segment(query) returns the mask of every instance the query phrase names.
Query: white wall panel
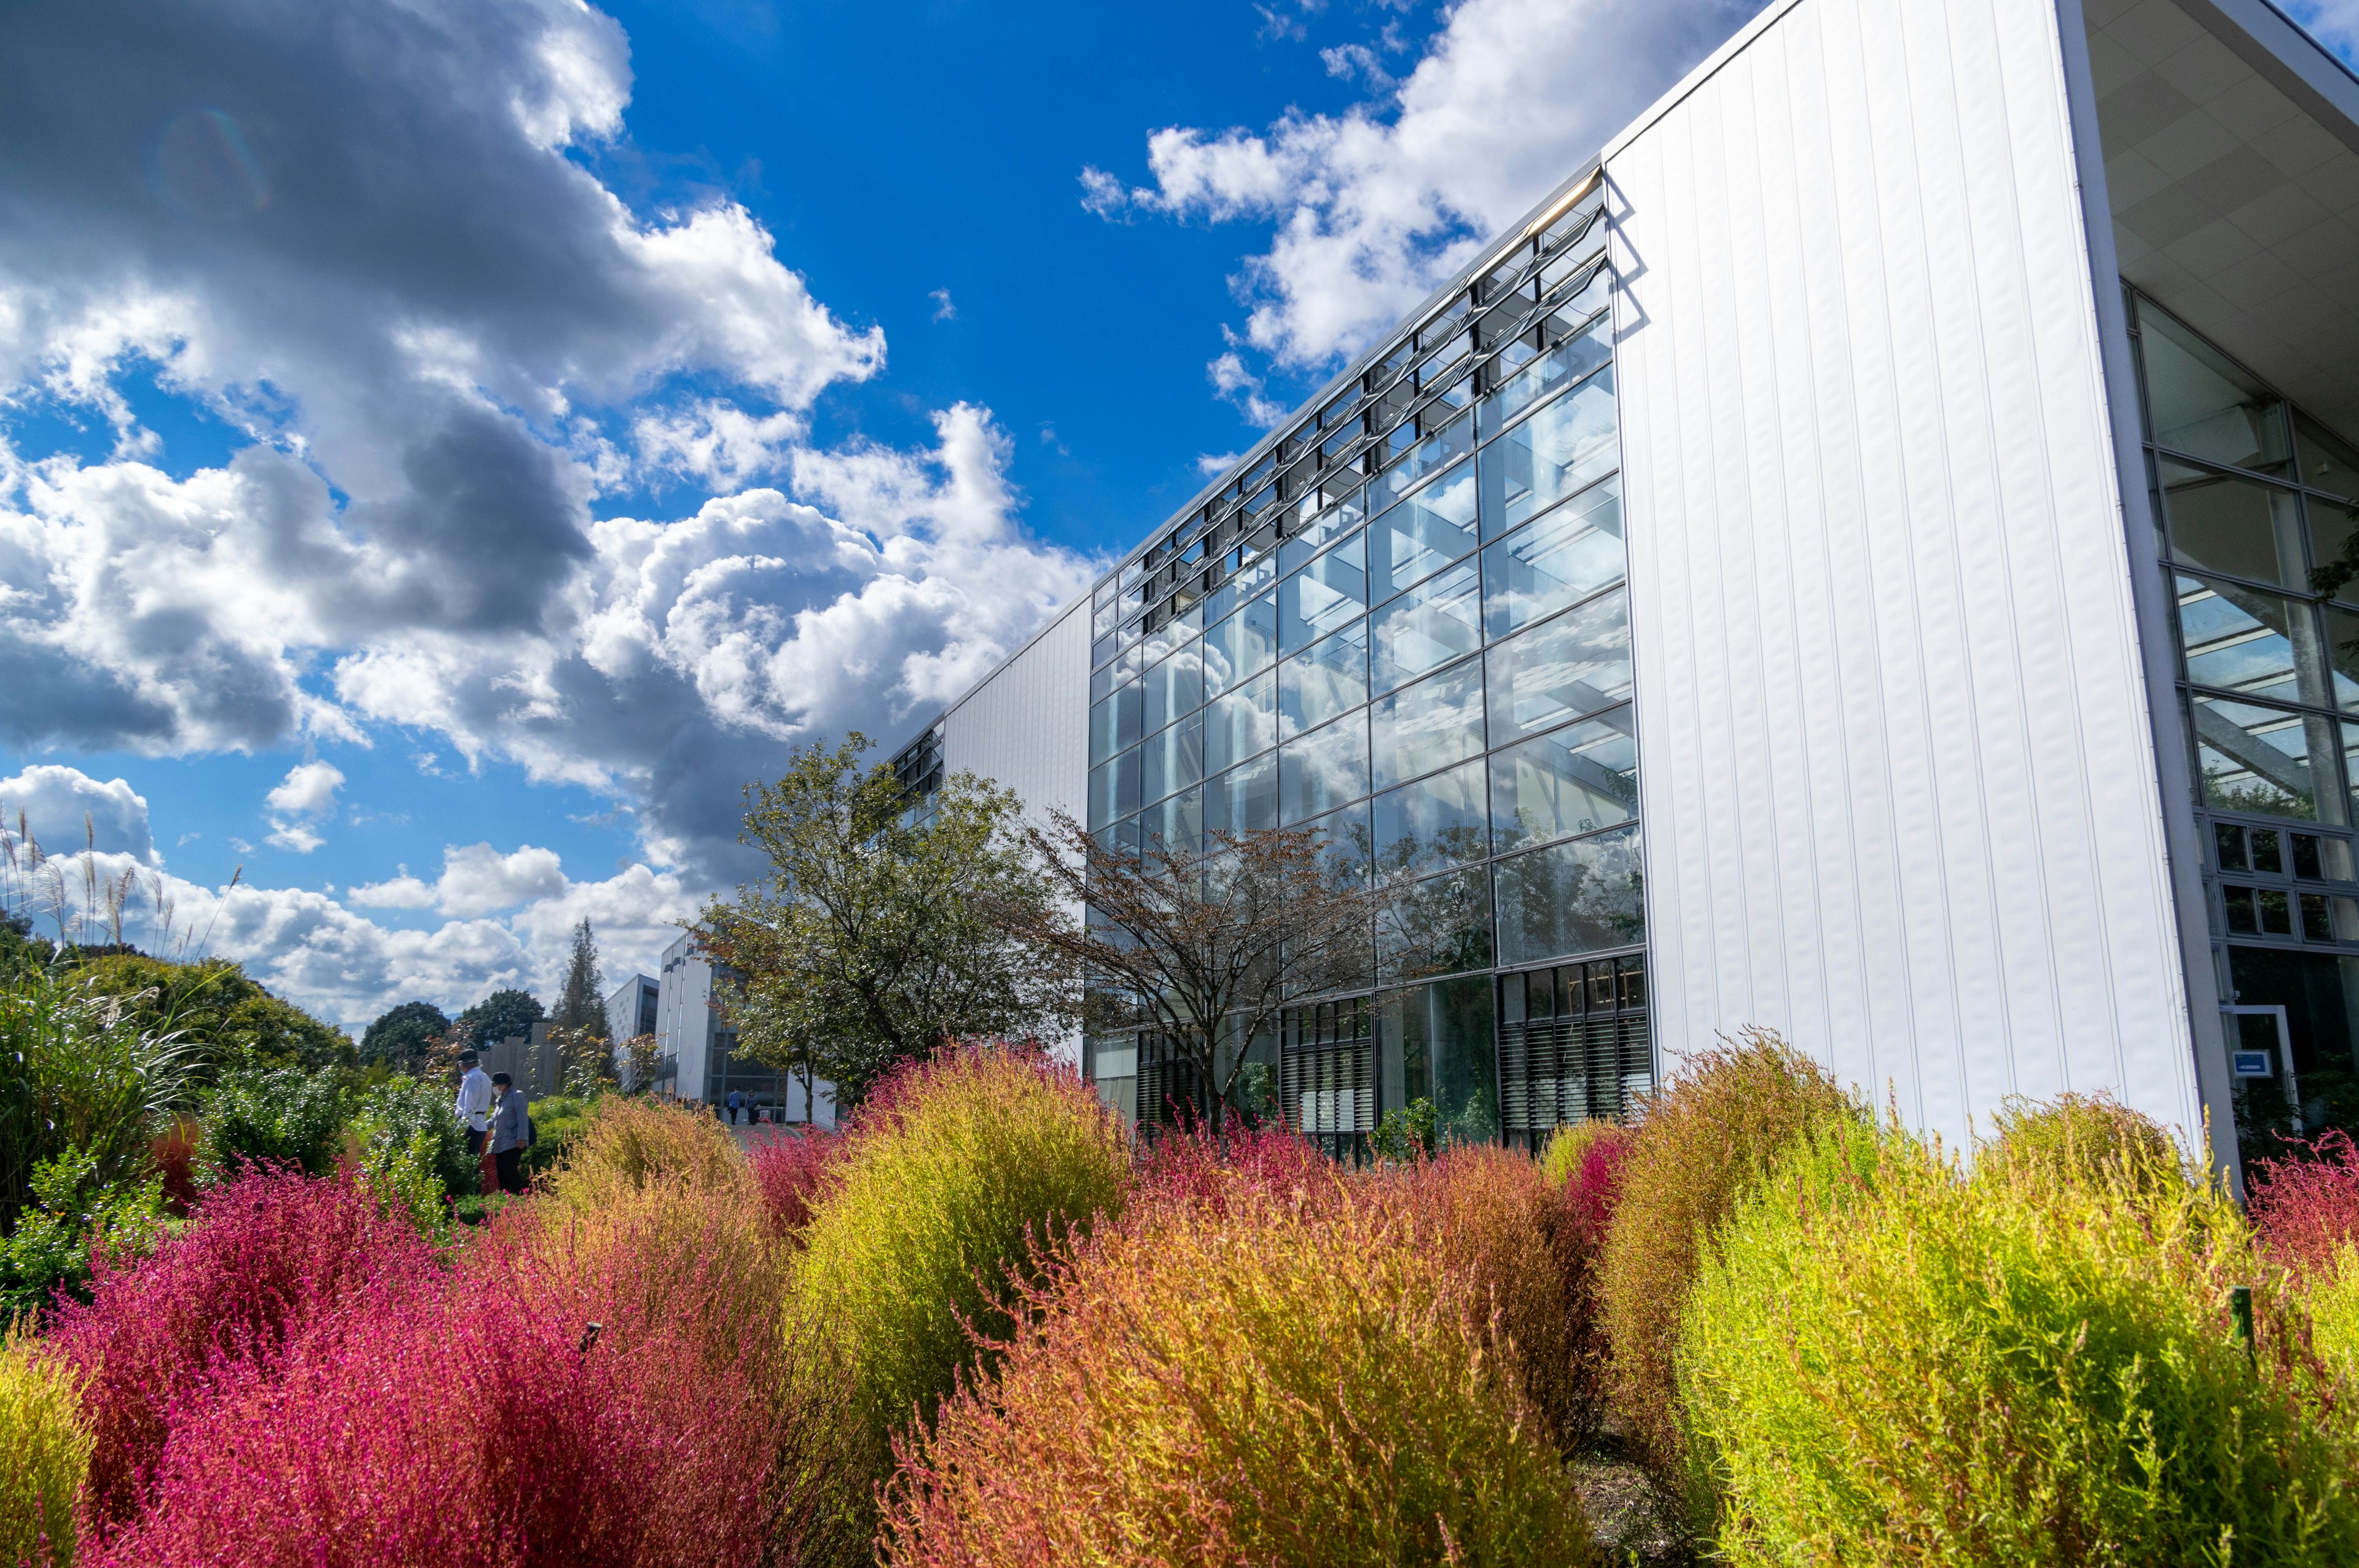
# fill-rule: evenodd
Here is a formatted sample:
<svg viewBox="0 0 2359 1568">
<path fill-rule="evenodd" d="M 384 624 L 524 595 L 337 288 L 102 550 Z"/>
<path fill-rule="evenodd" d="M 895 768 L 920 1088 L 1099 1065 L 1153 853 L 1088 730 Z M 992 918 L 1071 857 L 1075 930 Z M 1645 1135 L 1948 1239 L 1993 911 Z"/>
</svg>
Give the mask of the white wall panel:
<svg viewBox="0 0 2359 1568">
<path fill-rule="evenodd" d="M 1084 598 L 971 692 L 943 719 L 945 770 L 972 771 L 1016 793 L 1027 816 L 1045 825 L 1049 809 L 1060 806 L 1078 820 L 1086 816 L 1090 602 Z"/>
<path fill-rule="evenodd" d="M 2010 1095 L 2106 1090 L 2183 1130 L 2200 1125 L 2187 1009 L 2057 30 L 2050 0 L 1801 0 L 1774 11 L 1606 151 L 1624 294 L 1616 305 L 1658 1048 L 1669 1065 L 1747 1022 L 1773 1026 L 1918 1124 L 1956 1140 Z"/>
</svg>

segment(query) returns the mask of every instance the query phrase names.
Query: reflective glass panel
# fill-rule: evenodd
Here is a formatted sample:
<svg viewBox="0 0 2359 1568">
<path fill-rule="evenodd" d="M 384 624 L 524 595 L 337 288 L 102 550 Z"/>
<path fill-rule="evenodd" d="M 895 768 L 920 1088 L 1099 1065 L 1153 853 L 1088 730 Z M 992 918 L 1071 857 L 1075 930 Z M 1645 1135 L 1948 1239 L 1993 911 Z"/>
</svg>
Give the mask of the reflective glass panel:
<svg viewBox="0 0 2359 1568">
<path fill-rule="evenodd" d="M 1091 760 L 1093 765 L 1110 758 L 1114 752 L 1134 744 L 1140 739 L 1143 690 L 1137 683 L 1128 684 L 1093 706 L 1092 713 Z"/>
<path fill-rule="evenodd" d="M 2310 586 L 2316 591 L 2332 594 L 2345 600 L 2359 600 L 2359 589 L 2350 586 L 2359 579 L 2359 504 L 2311 495 L 2303 499 L 2313 562 L 2317 563 L 2317 576 Z"/>
<path fill-rule="evenodd" d="M 1440 1134 L 1444 1142 L 1492 1143 L 1499 1138 L 1495 1011 L 1490 978 L 1479 976 L 1432 982 L 1389 993 L 1381 1000 L 1377 1027 L 1381 1052 L 1402 1059 L 1404 1092 L 1408 1098 L 1430 1098 L 1440 1113 Z"/>
<path fill-rule="evenodd" d="M 1560 388 L 1581 379 L 1610 360 L 1612 333 L 1610 318 L 1602 318 L 1501 381 L 1499 388 L 1477 406 L 1482 436 L 1486 439 L 1519 414 Z M 1580 314 L 1586 307 L 1575 306 L 1560 314 Z"/>
<path fill-rule="evenodd" d="M 2330 607 L 2323 611 L 2325 623 L 2324 652 L 2330 665 L 2330 676 L 2335 706 L 2347 710 L 2359 710 L 2359 614 Z"/>
<path fill-rule="evenodd" d="M 1485 858 L 1489 851 L 1484 762 L 1477 760 L 1376 796 L 1375 804 L 1375 852 L 1379 868 L 1386 872 L 1424 873 Z"/>
<path fill-rule="evenodd" d="M 1613 706 L 1628 697 L 1632 687 L 1625 593 L 1618 590 L 1591 601 L 1494 646 L 1486 655 L 1489 733 L 1494 747 Z"/>
<path fill-rule="evenodd" d="M 2299 476 L 2303 483 L 2359 502 L 2359 449 L 2306 417 L 2296 416 L 2297 436 L 2300 455 Z"/>
<path fill-rule="evenodd" d="M 1489 869 L 1479 865 L 1459 869 L 1415 883 L 1400 903 L 1386 912 L 1377 921 L 1376 940 L 1379 983 L 1389 984 L 1488 968 L 1494 960 Z"/>
<path fill-rule="evenodd" d="M 1266 754 L 1206 784 L 1204 791 L 1204 825 L 1207 832 L 1224 831 L 1240 835 L 1277 827 L 1277 771 L 1276 755 Z"/>
<path fill-rule="evenodd" d="M 2310 819 L 2318 817 L 2320 795 L 2312 770 L 2314 757 L 2332 768 L 2334 721 L 2267 707 L 2194 695 L 2190 702 L 2204 804 L 2216 810 Z M 2334 794 L 2329 793 L 2329 820 L 2341 820 Z"/>
<path fill-rule="evenodd" d="M 1362 706 L 1367 699 L 1366 623 L 1359 621 L 1283 663 L 1278 672 L 1280 713 L 1285 735 L 1316 728 L 1342 713 Z"/>
<path fill-rule="evenodd" d="M 1149 733 L 1201 707 L 1203 699 L 1203 665 L 1201 643 L 1191 639 L 1181 644 L 1160 663 L 1149 667 L 1145 677 L 1144 727 Z"/>
<path fill-rule="evenodd" d="M 1366 586 L 1364 561 L 1364 536 L 1356 535 L 1278 584 L 1279 651 L 1291 653 L 1361 615 L 1365 608 Z"/>
<path fill-rule="evenodd" d="M 1246 682 L 1215 700 L 1206 710 L 1205 756 L 1207 773 L 1216 773 L 1274 746 L 1277 740 L 1277 682 L 1274 671 Z"/>
<path fill-rule="evenodd" d="M 1373 690 L 1386 691 L 1479 649 L 1482 643 L 1481 584 L 1474 561 L 1468 560 L 1432 578 L 1393 600 L 1370 617 L 1371 681 Z"/>
<path fill-rule="evenodd" d="M 1277 654 L 1277 611 L 1275 595 L 1265 594 L 1247 602 L 1240 611 L 1214 625 L 1206 634 L 1203 644 L 1204 676 L 1207 697 L 1215 697 L 1270 667 Z"/>
<path fill-rule="evenodd" d="M 2272 470 L 2288 459 L 2284 407 L 2201 341 L 2148 302 L 2140 302 L 2141 347 L 2152 439 L 2158 445 L 2212 461 L 2247 469 Z"/>
<path fill-rule="evenodd" d="M 2319 666 L 2310 607 L 2258 590 L 2181 575 L 2175 579 L 2188 678 L 2193 683 L 2276 700 L 2323 703 L 2324 696 L 2315 673 Z"/>
<path fill-rule="evenodd" d="M 1380 789 L 1480 754 L 1484 750 L 1484 688 L 1481 660 L 1471 660 L 1380 698 L 1372 708 L 1372 766 L 1375 785 Z"/>
<path fill-rule="evenodd" d="M 1510 965 L 1636 944 L 1644 939 L 1643 876 L 1638 827 L 1632 825 L 1523 854 L 1495 863 L 1499 962 Z"/>
<path fill-rule="evenodd" d="M 1199 786 L 1180 791 L 1147 808 L 1140 819 L 1142 848 L 1149 854 L 1159 852 L 1173 855 L 1193 855 L 1202 848 L 1203 790 Z"/>
<path fill-rule="evenodd" d="M 2174 558 L 2186 566 L 2296 588 L 2307 587 L 2298 504 L 2292 493 L 2265 483 L 2166 460 L 2159 461 Z"/>
<path fill-rule="evenodd" d="M 1625 568 L 1620 503 L 1620 480 L 1605 481 L 1484 549 L 1483 562 L 1488 635 L 1498 640 L 1622 579 Z"/>
<path fill-rule="evenodd" d="M 1373 512 L 1383 509 L 1429 474 L 1432 474 L 1473 450 L 1474 440 L 1474 416 L 1470 413 L 1451 421 L 1446 427 L 1408 447 L 1402 459 L 1369 484 L 1366 503 Z"/>
<path fill-rule="evenodd" d="M 1321 856 L 1338 885 L 1367 885 L 1373 856 L 1369 806 L 1365 800 L 1318 818 L 1305 826 L 1318 833 Z"/>
<path fill-rule="evenodd" d="M 1141 800 L 1151 802 L 1197 783 L 1203 775 L 1204 716 L 1199 713 L 1148 737 L 1140 750 L 1141 768 Z"/>
<path fill-rule="evenodd" d="M 1614 373 L 1609 366 L 1539 409 L 1482 450 L 1482 530 L 1487 539 L 1519 524 L 1555 502 L 1613 470 L 1619 463 Z"/>
<path fill-rule="evenodd" d="M 1476 542 L 1478 492 L 1474 468 L 1465 465 L 1411 495 L 1376 518 L 1369 532 L 1369 600 L 1378 603 L 1472 550 Z"/>
<path fill-rule="evenodd" d="M 1638 811 L 1633 712 L 1625 707 L 1582 723 L 1534 739 L 1490 758 L 1493 844 L 1498 853 L 1634 820 Z"/>
<path fill-rule="evenodd" d="M 1139 803 L 1139 752 L 1134 749 L 1092 770 L 1090 784 L 1090 827 L 1096 827 L 1137 812 Z"/>
<path fill-rule="evenodd" d="M 1276 569 L 1281 574 L 1291 571 L 1312 557 L 1320 548 L 1355 527 L 1362 519 L 1361 492 L 1353 491 L 1346 503 L 1313 514 L 1300 532 L 1284 541 L 1277 553 Z"/>
<path fill-rule="evenodd" d="M 1287 742 L 1279 753 L 1280 820 L 1290 826 L 1323 814 L 1367 794 L 1368 727 L 1364 711 Z"/>
</svg>

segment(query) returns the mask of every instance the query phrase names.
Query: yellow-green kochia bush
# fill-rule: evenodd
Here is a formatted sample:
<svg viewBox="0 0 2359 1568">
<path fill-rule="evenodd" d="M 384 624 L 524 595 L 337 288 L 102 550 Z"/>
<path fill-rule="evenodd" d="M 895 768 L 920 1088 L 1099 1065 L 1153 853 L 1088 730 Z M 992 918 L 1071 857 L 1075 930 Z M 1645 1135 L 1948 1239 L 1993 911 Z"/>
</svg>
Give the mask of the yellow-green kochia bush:
<svg viewBox="0 0 2359 1568">
<path fill-rule="evenodd" d="M 43 1568 L 63 1568 L 73 1561 L 76 1544 L 75 1502 L 90 1457 L 92 1441 L 80 1416 L 76 1378 L 61 1359 L 39 1354 L 37 1343 L 20 1328 L 0 1340 L 0 1563 Z"/>
<path fill-rule="evenodd" d="M 1964 1179 L 1953 1163 L 1902 1134 L 1824 1129 L 1741 1201 L 1684 1303 L 1678 1368 L 1694 1476 L 1716 1501 L 1719 1552 L 1731 1563 L 2323 1563 L 2359 1561 L 2359 1501 L 2343 1485 L 2352 1455 L 2340 1436 L 2305 1419 L 2288 1383 L 2256 1367 L 2231 1329 L 2229 1291 L 2256 1274 L 2249 1235 L 2234 1204 L 2207 1185 L 2158 1191 L 2131 1168 L 1993 1160 Z"/>
<path fill-rule="evenodd" d="M 2136 1190 L 2176 1198 L 2187 1180 L 2179 1151 L 2161 1126 L 2107 1095 L 2066 1094 L 2047 1101 L 2011 1100 L 1995 1117 L 1996 1138 L 1977 1151 L 1974 1164 L 1977 1180 L 2004 1179 L 2018 1174 L 2064 1183 L 2124 1184 Z"/>
<path fill-rule="evenodd" d="M 839 1346 L 856 1398 L 878 1437 L 919 1415 L 929 1420 L 961 1372 L 975 1368 L 978 1352 L 972 1333 L 1004 1340 L 1015 1326 L 1008 1311 L 1017 1287 L 1038 1278 L 1035 1254 L 1053 1250 L 1100 1216 L 1119 1214 L 1131 1179 L 1126 1134 L 1077 1075 L 1034 1052 L 992 1047 L 957 1049 L 902 1072 L 871 1093 L 809 1223 L 796 1269 L 792 1329 Z"/>
<path fill-rule="evenodd" d="M 1677 1078 L 1648 1098 L 1633 1143 L 1620 1168 L 1621 1187 L 1598 1273 L 1598 1298 L 1612 1356 L 1611 1398 L 1658 1470 L 1676 1470 L 1682 1454 L 1673 1369 L 1681 1304 L 1707 1242 L 1743 1194 L 1794 1140 L 1813 1128 L 1836 1123 L 1865 1123 L 1866 1114 L 1821 1067 L 1767 1031 L 1748 1030 L 1740 1040 L 1692 1059 Z"/>
</svg>

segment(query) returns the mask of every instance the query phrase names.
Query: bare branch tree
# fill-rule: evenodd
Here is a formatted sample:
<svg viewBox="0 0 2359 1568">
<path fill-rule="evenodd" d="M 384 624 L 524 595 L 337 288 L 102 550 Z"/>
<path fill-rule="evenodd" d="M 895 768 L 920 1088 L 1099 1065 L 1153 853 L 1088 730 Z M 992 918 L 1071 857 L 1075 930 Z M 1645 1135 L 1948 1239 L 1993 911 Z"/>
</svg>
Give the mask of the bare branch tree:
<svg viewBox="0 0 2359 1568">
<path fill-rule="evenodd" d="M 1397 880 L 1369 881 L 1358 868 L 1342 869 L 1315 828 L 1210 833 L 1201 851 L 1157 846 L 1136 855 L 1111 849 L 1060 810 L 1047 829 L 1027 827 L 1027 836 L 1069 908 L 1011 910 L 1005 918 L 1013 935 L 1063 959 L 1088 980 L 1087 1016 L 1102 1027 L 1135 1005 L 1210 1087 L 1212 1104 L 1202 1108 L 1217 1133 L 1252 1041 L 1297 997 L 1369 983 L 1377 923 L 1401 907 L 1405 895 Z"/>
</svg>

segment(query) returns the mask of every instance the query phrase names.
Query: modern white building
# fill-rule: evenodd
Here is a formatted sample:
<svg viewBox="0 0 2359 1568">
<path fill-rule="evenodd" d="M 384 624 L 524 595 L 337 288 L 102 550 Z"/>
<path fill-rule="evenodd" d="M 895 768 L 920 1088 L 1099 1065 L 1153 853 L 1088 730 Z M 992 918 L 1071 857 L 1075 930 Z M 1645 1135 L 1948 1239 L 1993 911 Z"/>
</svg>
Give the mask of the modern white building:
<svg viewBox="0 0 2359 1568">
<path fill-rule="evenodd" d="M 663 950 L 651 1029 L 661 1040 L 661 1054 L 653 1089 L 691 1103 L 720 1107 L 734 1090 L 779 1122 L 835 1124 L 832 1085 L 817 1079 L 808 1096 L 801 1079 L 737 1054 L 737 1036 L 723 1010 L 714 1007 L 716 979 L 727 978 L 697 947 L 693 935 L 685 934 Z"/>
<path fill-rule="evenodd" d="M 1310 1000 L 1254 1054 L 1277 1108 L 1307 1130 L 1351 1141 L 1403 1098 L 1431 1098 L 1462 1133 L 1529 1140 L 1566 1117 L 1618 1111 L 1627 1093 L 1745 1024 L 1774 1028 L 1920 1127 L 1959 1142 L 2011 1097 L 2104 1091 L 2195 1137 L 2248 1118 L 2338 1118 L 2359 1077 L 2359 81 L 2262 0 L 1777 0 L 1495 244 L 910 745 L 904 773 L 975 769 L 1125 843 L 1271 824 L 1320 824 L 1343 860 L 1415 877 L 1428 914 L 1461 924 L 1451 974 L 1376 960 L 1364 992 Z M 1152 1116 L 1169 1082 L 1151 1041 L 1110 1034 L 1084 1051 L 1103 1093 Z"/>
</svg>

